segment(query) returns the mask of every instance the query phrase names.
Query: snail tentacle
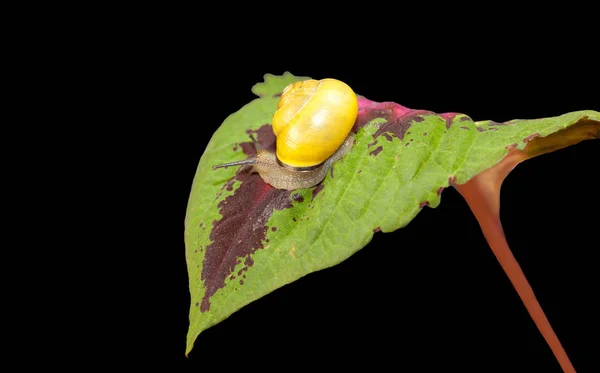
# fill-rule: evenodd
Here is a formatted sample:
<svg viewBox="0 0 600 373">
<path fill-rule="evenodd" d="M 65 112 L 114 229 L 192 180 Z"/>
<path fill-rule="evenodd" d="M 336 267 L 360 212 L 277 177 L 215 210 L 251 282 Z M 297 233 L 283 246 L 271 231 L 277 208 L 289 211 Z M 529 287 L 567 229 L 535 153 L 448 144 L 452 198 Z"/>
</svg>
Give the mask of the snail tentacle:
<svg viewBox="0 0 600 373">
<path fill-rule="evenodd" d="M 226 168 L 231 166 L 248 165 L 253 165 L 257 163 L 257 162 L 256 158 L 252 157 L 244 160 L 231 162 L 223 164 L 213 166 L 212 169 L 215 170 L 219 168 Z"/>
<path fill-rule="evenodd" d="M 251 140 L 253 145 L 254 145 L 256 152 L 257 152 L 262 149 L 262 148 L 258 141 L 257 141 L 252 133 L 250 133 L 249 136 Z"/>
<path fill-rule="evenodd" d="M 213 165 L 212 169 L 215 170 L 219 168 L 226 168 L 231 166 L 248 165 L 253 165 L 257 164 L 258 160 L 256 156 L 243 160 L 231 162 L 214 166 Z M 258 152 L 262 150 L 262 148 L 259 143 L 253 135 L 254 134 L 249 134 L 252 143 L 255 148 L 257 154 L 259 153 Z"/>
</svg>

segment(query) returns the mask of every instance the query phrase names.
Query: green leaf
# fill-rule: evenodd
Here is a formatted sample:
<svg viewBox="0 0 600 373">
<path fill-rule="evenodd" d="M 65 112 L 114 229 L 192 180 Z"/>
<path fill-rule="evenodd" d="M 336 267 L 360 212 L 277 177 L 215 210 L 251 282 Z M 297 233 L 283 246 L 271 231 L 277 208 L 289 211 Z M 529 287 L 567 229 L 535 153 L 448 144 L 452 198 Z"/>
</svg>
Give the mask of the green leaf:
<svg viewBox="0 0 600 373">
<path fill-rule="evenodd" d="M 274 97 L 278 98 L 285 87 L 290 84 L 294 82 L 303 80 L 310 79 L 310 77 L 303 77 L 299 76 L 297 77 L 293 75 L 286 71 L 282 76 L 276 76 L 272 74 L 264 74 L 264 82 L 255 84 L 252 88 L 252 92 L 256 95 L 260 97 Z"/>
<path fill-rule="evenodd" d="M 525 150 L 530 140 L 542 138 L 584 121 L 593 124 L 592 131 L 579 140 L 569 141 L 565 146 L 598 134 L 599 113 L 595 111 L 578 111 L 551 118 L 528 120 L 515 120 L 504 123 L 488 121 L 475 122 L 465 114 L 452 113 L 438 114 L 423 110 L 413 110 L 391 102 L 378 103 L 359 96 L 359 115 L 354 130 L 357 135 L 353 149 L 333 167 L 321 184 L 316 187 L 293 191 L 277 190 L 264 183 L 257 174 L 249 174 L 246 167 L 213 170 L 211 166 L 244 159 L 255 152 L 249 140 L 249 133 L 255 133 L 263 147 L 272 148 L 274 143 L 270 122 L 283 88 L 294 81 L 308 79 L 286 73 L 282 76 L 265 75 L 265 82 L 253 86 L 253 92 L 260 96 L 228 117 L 212 137 L 201 159 L 194 179 L 185 220 L 185 240 L 191 298 L 190 318 L 186 354 L 190 352 L 197 337 L 204 330 L 222 321 L 249 303 L 312 272 L 336 265 L 367 245 L 377 231 L 390 232 L 407 225 L 424 206 L 435 207 L 439 205 L 441 191 L 452 183 L 463 184 L 475 176 L 499 163 L 512 150 Z"/>
</svg>

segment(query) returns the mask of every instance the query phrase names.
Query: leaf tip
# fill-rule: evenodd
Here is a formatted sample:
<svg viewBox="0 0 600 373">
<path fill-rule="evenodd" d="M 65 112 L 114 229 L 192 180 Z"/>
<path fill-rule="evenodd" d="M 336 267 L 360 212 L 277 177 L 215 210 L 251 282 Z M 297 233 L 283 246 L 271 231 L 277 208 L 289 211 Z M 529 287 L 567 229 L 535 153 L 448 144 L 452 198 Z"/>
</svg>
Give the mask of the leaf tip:
<svg viewBox="0 0 600 373">
<path fill-rule="evenodd" d="M 300 76 L 294 76 L 290 71 L 285 71 L 280 75 L 276 75 L 271 73 L 267 73 L 263 75 L 263 82 L 256 83 L 252 88 L 252 92 L 260 98 L 265 97 L 279 97 L 284 88 L 289 84 L 298 81 L 303 80 L 310 79 L 310 77 Z"/>
</svg>

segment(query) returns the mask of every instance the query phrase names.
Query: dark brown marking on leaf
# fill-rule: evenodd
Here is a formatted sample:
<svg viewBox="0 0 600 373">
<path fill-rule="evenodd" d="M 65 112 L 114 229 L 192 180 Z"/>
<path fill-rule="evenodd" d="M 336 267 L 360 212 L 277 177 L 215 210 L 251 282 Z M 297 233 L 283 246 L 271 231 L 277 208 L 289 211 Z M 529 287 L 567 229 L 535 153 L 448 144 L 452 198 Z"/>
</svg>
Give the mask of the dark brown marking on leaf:
<svg viewBox="0 0 600 373">
<path fill-rule="evenodd" d="M 312 200 L 314 200 L 314 199 L 320 191 L 324 188 L 324 185 L 325 184 L 321 183 L 312 190 Z"/>
<path fill-rule="evenodd" d="M 376 138 L 386 132 L 391 133 L 402 140 L 406 132 L 410 127 L 413 121 L 418 122 L 424 121 L 424 118 L 420 116 L 434 114 L 433 112 L 424 110 L 412 110 L 392 102 L 382 102 L 380 103 L 367 100 L 364 104 L 359 105 L 359 111 L 357 119 L 352 131 L 356 132 L 375 118 L 382 118 L 386 120 L 386 123 L 381 123 L 373 138 Z"/>
<path fill-rule="evenodd" d="M 478 132 L 483 132 L 486 130 L 482 128 L 483 127 L 477 126 L 476 128 Z"/>
<path fill-rule="evenodd" d="M 358 171 L 357 174 L 360 174 L 362 171 L 362 169 Z"/>
<path fill-rule="evenodd" d="M 199 302 L 196 302 L 195 305 L 197 308 L 199 306 Z"/>
<path fill-rule="evenodd" d="M 243 279 L 242 279 L 239 281 L 240 285 L 243 285 L 244 283 Z"/>
<path fill-rule="evenodd" d="M 394 107 L 394 103 L 376 103 L 376 104 L 363 110 L 359 110 L 358 116 L 353 128 L 353 131 L 356 132 L 361 128 L 368 124 L 372 120 L 377 118 L 381 118 L 385 119 L 389 121 L 393 115 Z"/>
<path fill-rule="evenodd" d="M 195 250 L 194 253 L 197 253 L 197 250 Z"/>
<path fill-rule="evenodd" d="M 485 123 L 489 126 L 503 126 L 508 124 L 512 124 L 513 122 L 514 121 L 510 121 L 502 123 L 491 121 Z"/>
<path fill-rule="evenodd" d="M 383 148 L 384 147 L 380 146 L 378 147 L 373 151 L 369 153 L 369 154 L 373 156 L 377 156 L 383 149 Z"/>
<path fill-rule="evenodd" d="M 233 151 L 237 151 L 239 148 L 239 144 L 235 143 L 237 144 L 233 147 Z"/>
<path fill-rule="evenodd" d="M 451 126 L 453 121 L 454 117 L 450 118 L 446 118 L 446 126 L 445 126 L 447 130 L 450 129 Z"/>
<path fill-rule="evenodd" d="M 460 116 L 462 117 L 458 120 L 462 122 L 463 121 L 471 121 L 471 118 L 470 117 L 465 115 L 466 116 Z"/>
<path fill-rule="evenodd" d="M 249 135 L 254 134 L 258 142 L 262 148 L 271 151 L 275 152 L 276 140 L 272 128 L 271 124 L 265 124 L 256 130 L 246 130 L 245 133 Z M 245 155 L 252 156 L 256 154 L 256 150 L 249 137 L 248 136 L 248 141 L 240 143 L 239 144 Z"/>
<path fill-rule="evenodd" d="M 535 133 L 533 134 L 528 136 L 522 141 L 525 143 L 526 143 L 530 141 L 539 136 L 539 133 Z"/>
<path fill-rule="evenodd" d="M 236 277 L 232 274 L 233 275 L 229 276 L 229 280 L 234 280 Z"/>
<path fill-rule="evenodd" d="M 443 113 L 445 114 L 440 114 L 441 117 L 444 118 L 446 123 L 445 124 L 445 125 L 447 131 L 451 126 L 454 120 L 457 115 L 457 113 Z"/>
<path fill-rule="evenodd" d="M 244 273 L 243 278 L 246 278 L 246 275 Z"/>
<path fill-rule="evenodd" d="M 254 262 L 251 256 L 247 256 L 244 263 L 246 267 L 251 267 L 254 263 Z"/>
<path fill-rule="evenodd" d="M 205 223 L 201 222 L 200 221 L 199 228 L 205 229 L 204 224 Z"/>
<path fill-rule="evenodd" d="M 282 96 L 282 92 L 278 93 L 276 93 L 272 95 L 273 98 L 277 98 Z"/>
<path fill-rule="evenodd" d="M 377 140 L 375 140 L 375 141 L 369 144 L 368 143 L 368 147 L 370 147 L 376 144 L 377 144 Z"/>
<path fill-rule="evenodd" d="M 492 130 L 495 131 L 499 129 L 496 127 L 489 127 L 488 130 Z"/>
<path fill-rule="evenodd" d="M 213 222 L 213 228 L 209 236 L 211 244 L 206 247 L 201 274 L 201 278 L 206 290 L 200 308 L 202 312 L 207 312 L 210 307 L 210 298 L 221 288 L 225 287 L 225 281 L 234 271 L 239 258 L 245 258 L 245 265 L 250 267 L 253 263 L 251 256 L 256 250 L 263 248 L 263 243 L 266 239 L 267 228 L 266 223 L 274 211 L 292 208 L 291 191 L 276 189 L 265 183 L 258 174 L 249 172 L 249 167 L 239 167 L 235 176 L 235 180 L 241 183 L 234 193 L 223 199 L 217 206 L 222 218 Z M 275 149 L 275 138 L 270 124 L 266 124 L 254 131 L 246 131 L 250 133 L 255 133 L 260 146 L 266 149 Z M 251 157 L 256 151 L 252 142 L 239 143 L 244 153 Z M 239 277 L 242 271 L 247 270 L 247 266 L 238 273 Z"/>
<path fill-rule="evenodd" d="M 270 229 L 274 232 L 277 231 L 277 227 L 274 226 Z"/>
<path fill-rule="evenodd" d="M 292 200 L 300 203 L 304 202 L 304 197 L 302 196 L 298 193 L 294 193 L 292 197 Z"/>
<path fill-rule="evenodd" d="M 220 190 L 216 195 L 215 200 L 219 199 L 222 194 L 223 190 L 232 191 L 233 189 L 233 185 L 235 181 L 236 177 L 235 176 L 231 178 L 225 183 L 224 183 Z"/>
<path fill-rule="evenodd" d="M 439 187 L 436 192 L 438 196 L 441 195 L 441 194 L 444 189 L 444 187 Z"/>
<path fill-rule="evenodd" d="M 425 133 L 422 135 L 427 136 L 427 132 L 423 132 Z"/>
<path fill-rule="evenodd" d="M 332 165 L 330 168 L 330 174 L 331 178 L 334 178 L 334 168 Z"/>
<path fill-rule="evenodd" d="M 296 222 L 297 221 L 295 217 L 293 217 L 293 221 Z"/>
<path fill-rule="evenodd" d="M 244 154 L 249 155 L 253 155 L 256 153 L 253 144 L 250 142 L 243 142 L 239 144 Z"/>
<path fill-rule="evenodd" d="M 375 228 L 374 227 L 373 232 L 376 232 L 374 233 L 379 232 L 381 231 L 381 228 L 379 226 Z"/>
<path fill-rule="evenodd" d="M 425 202 L 420 202 L 419 207 L 419 208 L 423 208 L 425 206 L 430 206 L 430 205 L 429 201 L 423 201 Z"/>
<path fill-rule="evenodd" d="M 424 120 L 419 114 L 434 114 L 426 111 L 419 110 L 405 115 L 398 118 L 394 120 L 381 124 L 381 125 L 374 135 L 374 139 L 386 132 L 389 132 L 393 134 L 402 141 L 407 131 L 412 125 L 413 121 L 420 122 Z"/>
<path fill-rule="evenodd" d="M 410 141 L 411 142 L 415 140 L 411 138 Z"/>
<path fill-rule="evenodd" d="M 408 142 L 404 145 L 405 147 L 409 145 L 410 142 Z"/>
<path fill-rule="evenodd" d="M 459 127 L 466 130 L 470 130 L 469 127 L 465 126 L 464 126 Z"/>
<path fill-rule="evenodd" d="M 386 133 L 383 133 L 382 136 L 383 136 L 388 140 L 386 141 L 392 142 L 393 138 L 390 134 Z"/>
</svg>

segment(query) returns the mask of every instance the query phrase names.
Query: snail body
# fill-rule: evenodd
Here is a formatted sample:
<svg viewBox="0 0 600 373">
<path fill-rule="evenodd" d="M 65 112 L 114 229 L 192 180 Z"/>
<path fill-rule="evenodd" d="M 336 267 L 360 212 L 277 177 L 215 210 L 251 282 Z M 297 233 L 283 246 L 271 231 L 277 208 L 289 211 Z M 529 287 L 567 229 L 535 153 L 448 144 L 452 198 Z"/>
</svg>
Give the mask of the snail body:
<svg viewBox="0 0 600 373">
<path fill-rule="evenodd" d="M 252 165 L 252 171 L 258 173 L 265 182 L 278 189 L 292 190 L 314 186 L 322 181 L 332 164 L 348 153 L 352 147 L 355 135 L 351 131 L 358 114 L 358 100 L 352 89 L 345 83 L 335 79 L 329 79 L 300 81 L 288 85 L 283 91 L 272 120 L 272 126 L 276 141 L 275 152 L 262 149 L 254 138 L 250 136 L 256 150 L 256 155 L 245 160 L 214 166 L 213 169 L 241 165 Z"/>
</svg>

